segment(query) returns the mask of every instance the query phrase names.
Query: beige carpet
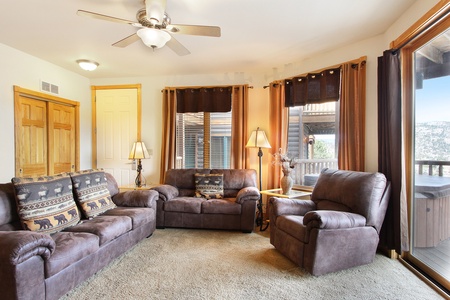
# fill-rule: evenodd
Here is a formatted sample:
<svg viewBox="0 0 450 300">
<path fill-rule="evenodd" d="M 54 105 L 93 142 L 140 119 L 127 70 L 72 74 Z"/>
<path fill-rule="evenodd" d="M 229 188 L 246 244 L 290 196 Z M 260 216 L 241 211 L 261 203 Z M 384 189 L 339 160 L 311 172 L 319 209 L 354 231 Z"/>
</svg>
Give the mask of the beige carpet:
<svg viewBox="0 0 450 300">
<path fill-rule="evenodd" d="M 372 264 L 318 277 L 314 277 L 297 267 L 276 251 L 270 243 L 267 232 L 246 234 L 238 232 L 179 229 L 164 229 L 155 231 L 152 237 L 145 240 L 69 293 L 64 299 L 208 299 L 443 299 L 439 295 L 397 261 L 378 255 Z"/>
</svg>

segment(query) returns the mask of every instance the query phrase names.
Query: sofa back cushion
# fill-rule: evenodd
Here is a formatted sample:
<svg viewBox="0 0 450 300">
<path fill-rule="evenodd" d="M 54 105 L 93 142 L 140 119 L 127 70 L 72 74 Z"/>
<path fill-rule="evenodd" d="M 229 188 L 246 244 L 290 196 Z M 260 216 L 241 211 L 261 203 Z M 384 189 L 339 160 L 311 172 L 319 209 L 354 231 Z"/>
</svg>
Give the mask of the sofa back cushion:
<svg viewBox="0 0 450 300">
<path fill-rule="evenodd" d="M 51 176 L 28 177 L 15 177 L 11 179 L 14 186 L 16 200 L 19 218 L 24 229 L 44 233 L 54 233 L 77 224 L 80 219 L 79 213 L 73 197 L 72 188 L 72 184 L 69 174 L 63 173 Z"/>
<path fill-rule="evenodd" d="M 253 169 L 194 169 L 171 169 L 166 172 L 164 183 L 176 187 L 179 191 L 179 197 L 194 197 L 195 193 L 195 173 L 204 174 L 223 174 L 223 180 L 224 198 L 235 198 L 240 190 L 245 187 L 256 187 L 256 171 Z"/>
<path fill-rule="evenodd" d="M 18 217 L 13 185 L 12 183 L 7 183 L 3 184 L 0 184 L 0 226 L 7 224 L 12 223 L 19 221 L 19 217 Z"/>
<path fill-rule="evenodd" d="M 380 173 L 358 172 L 354 171 L 334 170 L 326 168 L 322 170 L 312 193 L 311 199 L 316 203 L 318 210 L 334 210 L 350 212 L 359 214 L 363 216 L 367 219 L 367 225 L 376 227 L 377 229 L 381 227 L 380 218 L 383 222 L 387 200 L 384 196 L 387 184 L 385 176 Z M 382 218 L 379 217 L 382 213 Z"/>
<path fill-rule="evenodd" d="M 238 192 L 245 187 L 257 187 L 256 182 L 256 170 L 252 169 L 212 169 L 211 173 L 223 173 L 224 197 L 227 198 L 232 198 L 236 197 Z"/>
<path fill-rule="evenodd" d="M 109 191 L 111 197 L 113 197 L 117 194 L 119 193 L 119 188 L 117 182 L 113 176 L 112 174 L 105 172 L 105 176 L 107 180 L 107 187 Z"/>
</svg>

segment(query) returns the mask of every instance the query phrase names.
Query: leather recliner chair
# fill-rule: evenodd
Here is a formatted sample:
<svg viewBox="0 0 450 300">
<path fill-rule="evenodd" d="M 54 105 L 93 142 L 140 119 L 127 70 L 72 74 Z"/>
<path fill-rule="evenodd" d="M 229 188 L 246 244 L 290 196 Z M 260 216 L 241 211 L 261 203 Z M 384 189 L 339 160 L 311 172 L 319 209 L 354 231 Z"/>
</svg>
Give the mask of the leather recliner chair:
<svg viewBox="0 0 450 300">
<path fill-rule="evenodd" d="M 390 195 L 390 185 L 383 174 L 363 172 L 323 169 L 313 190 L 311 200 L 304 200 L 273 197 L 269 199 L 270 233 L 270 242 L 280 252 L 301 267 L 316 276 L 365 264 L 371 263 L 375 256 L 379 240 L 379 234 L 385 215 Z"/>
</svg>

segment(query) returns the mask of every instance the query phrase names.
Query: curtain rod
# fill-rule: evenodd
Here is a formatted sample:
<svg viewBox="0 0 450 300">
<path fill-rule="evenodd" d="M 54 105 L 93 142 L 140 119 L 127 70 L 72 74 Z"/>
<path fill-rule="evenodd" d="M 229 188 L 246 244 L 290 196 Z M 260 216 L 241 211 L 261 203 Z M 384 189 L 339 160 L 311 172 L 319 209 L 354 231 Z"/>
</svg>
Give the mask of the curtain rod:
<svg viewBox="0 0 450 300">
<path fill-rule="evenodd" d="M 244 85 L 226 85 L 208 86 L 185 86 L 169 87 L 165 87 L 161 92 L 165 89 L 171 89 L 169 90 L 178 89 L 190 89 L 207 88 L 217 88 L 226 87 L 239 88 L 245 86 L 246 86 L 250 89 L 253 89 L 253 86 L 250 86 L 246 84 Z"/>
<path fill-rule="evenodd" d="M 361 58 L 355 59 L 342 63 L 331 66 L 314 71 L 297 75 L 283 79 L 279 80 L 272 81 L 269 85 L 263 86 L 264 89 L 268 87 L 272 84 L 279 84 L 286 80 L 291 80 L 296 77 L 299 77 L 307 75 L 309 73 L 319 73 L 324 71 L 328 69 L 331 69 L 340 68 L 342 65 L 352 63 L 350 64 L 355 64 L 364 63 L 364 65 L 367 59 L 367 56 L 362 56 Z"/>
</svg>

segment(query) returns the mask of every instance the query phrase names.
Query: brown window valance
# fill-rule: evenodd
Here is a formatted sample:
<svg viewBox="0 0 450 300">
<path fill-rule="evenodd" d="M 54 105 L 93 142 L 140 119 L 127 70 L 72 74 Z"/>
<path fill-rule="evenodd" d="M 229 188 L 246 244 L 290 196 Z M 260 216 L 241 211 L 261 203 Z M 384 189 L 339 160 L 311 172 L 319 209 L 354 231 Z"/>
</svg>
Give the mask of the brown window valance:
<svg viewBox="0 0 450 300">
<path fill-rule="evenodd" d="M 319 73 L 310 73 L 304 76 L 294 77 L 295 78 L 285 80 L 285 106 L 287 107 L 298 106 L 321 103 L 332 101 L 339 101 L 340 89 L 341 69 L 339 68 L 325 70 Z"/>
<path fill-rule="evenodd" d="M 194 88 L 178 89 L 176 90 L 177 108 L 177 113 L 200 112 L 227 112 L 231 111 L 232 86 L 228 87 L 200 88 Z"/>
</svg>

